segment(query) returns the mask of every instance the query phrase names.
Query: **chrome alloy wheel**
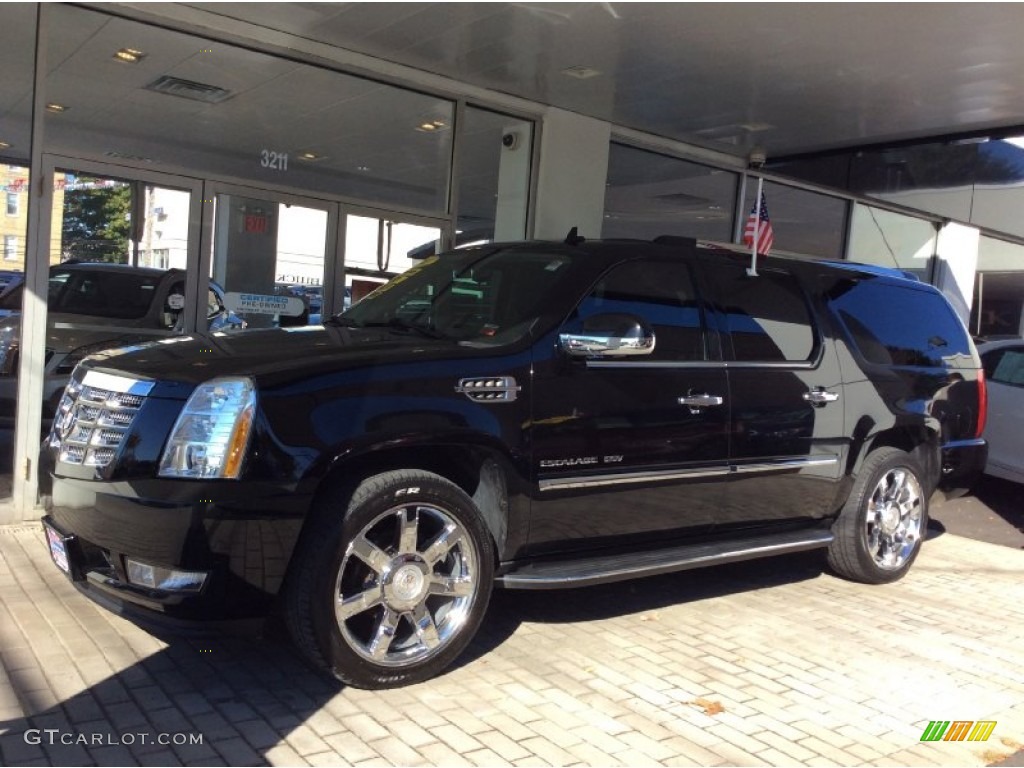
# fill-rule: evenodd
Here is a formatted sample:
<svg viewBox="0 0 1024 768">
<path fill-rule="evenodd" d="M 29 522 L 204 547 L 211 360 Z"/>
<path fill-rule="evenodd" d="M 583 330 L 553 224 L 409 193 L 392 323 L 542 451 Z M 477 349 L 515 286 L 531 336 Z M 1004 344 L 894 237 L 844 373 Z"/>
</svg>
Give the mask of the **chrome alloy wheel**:
<svg viewBox="0 0 1024 768">
<path fill-rule="evenodd" d="M 896 467 L 886 472 L 878 482 L 868 502 L 865 531 L 868 549 L 876 565 L 884 570 L 895 570 L 904 565 L 913 554 L 921 539 L 923 502 L 921 486 L 915 475 L 904 468 Z"/>
<path fill-rule="evenodd" d="M 391 508 L 375 518 L 347 545 L 335 584 L 335 617 L 343 639 L 360 656 L 379 666 L 397 667 L 425 662 L 440 652 L 459 632 L 466 620 L 478 591 L 479 557 L 470 534 L 451 514 L 436 506 L 412 503 Z"/>
</svg>

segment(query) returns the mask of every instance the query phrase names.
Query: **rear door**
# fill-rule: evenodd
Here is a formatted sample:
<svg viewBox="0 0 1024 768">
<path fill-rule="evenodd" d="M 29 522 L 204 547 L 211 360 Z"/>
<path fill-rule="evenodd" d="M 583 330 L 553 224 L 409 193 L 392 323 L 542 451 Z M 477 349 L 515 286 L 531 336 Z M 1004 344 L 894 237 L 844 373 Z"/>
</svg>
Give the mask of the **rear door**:
<svg viewBox="0 0 1024 768">
<path fill-rule="evenodd" d="M 650 355 L 621 358 L 570 358 L 558 349 L 541 352 L 534 364 L 533 419 L 530 426 L 535 486 L 530 542 L 534 554 L 677 538 L 708 531 L 721 502 L 727 473 L 729 412 L 726 376 L 714 334 L 708 334 L 704 311 L 697 298 L 690 267 L 680 259 L 626 261 L 607 272 L 580 302 L 561 330 L 576 333 L 584 321 L 599 314 L 629 314 L 641 318 L 655 330 L 655 348 Z"/>
<path fill-rule="evenodd" d="M 722 528 L 801 523 L 830 514 L 839 490 L 841 459 L 845 449 L 843 388 L 837 354 L 816 320 L 808 294 L 795 275 L 780 267 L 761 267 L 757 276 L 749 276 L 744 265 L 711 257 L 701 266 L 707 290 L 713 297 L 727 367 L 732 415 L 730 442 L 731 475 L 725 503 L 715 519 Z"/>
</svg>

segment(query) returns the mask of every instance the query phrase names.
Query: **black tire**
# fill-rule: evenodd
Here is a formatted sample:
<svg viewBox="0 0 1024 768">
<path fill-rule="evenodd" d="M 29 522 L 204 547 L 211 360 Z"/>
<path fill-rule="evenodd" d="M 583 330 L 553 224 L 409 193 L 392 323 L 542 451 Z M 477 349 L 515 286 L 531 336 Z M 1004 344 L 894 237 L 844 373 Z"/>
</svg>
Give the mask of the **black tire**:
<svg viewBox="0 0 1024 768">
<path fill-rule="evenodd" d="M 833 527 L 834 539 L 828 549 L 828 563 L 836 573 L 854 581 L 876 584 L 896 581 L 905 575 L 918 555 L 927 526 L 928 514 L 928 499 L 924 492 L 923 473 L 918 463 L 906 452 L 890 447 L 883 447 L 874 451 L 866 458 L 849 497 Z"/>
<path fill-rule="evenodd" d="M 351 686 L 375 689 L 401 686 L 429 679 L 443 671 L 460 655 L 475 634 L 486 611 L 493 583 L 494 555 L 490 535 L 472 500 L 458 487 L 438 475 L 418 470 L 395 470 L 362 480 L 351 495 L 338 491 L 323 500 L 293 557 L 293 568 L 285 592 L 284 619 L 294 644 L 313 665 Z"/>
</svg>

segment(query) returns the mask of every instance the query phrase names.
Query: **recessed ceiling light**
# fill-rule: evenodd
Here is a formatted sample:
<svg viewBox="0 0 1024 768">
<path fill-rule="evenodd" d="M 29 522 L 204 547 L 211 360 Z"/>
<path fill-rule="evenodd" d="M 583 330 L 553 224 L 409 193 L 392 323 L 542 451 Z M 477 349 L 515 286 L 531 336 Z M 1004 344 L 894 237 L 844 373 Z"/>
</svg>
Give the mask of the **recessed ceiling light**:
<svg viewBox="0 0 1024 768">
<path fill-rule="evenodd" d="M 434 132 L 446 129 L 448 125 L 447 121 L 440 119 L 427 119 L 416 126 L 415 130 L 422 132 Z"/>
<path fill-rule="evenodd" d="M 113 56 L 115 60 L 127 63 L 138 63 L 147 55 L 143 52 L 132 48 L 122 48 L 115 52 Z"/>
<path fill-rule="evenodd" d="M 68 107 L 64 105 L 57 103 L 48 103 L 45 108 L 48 112 L 55 113 L 61 113 L 67 111 Z"/>
<path fill-rule="evenodd" d="M 297 157 L 301 160 L 309 162 L 314 162 L 326 159 L 326 155 L 320 155 L 309 151 L 299 152 Z"/>
<path fill-rule="evenodd" d="M 370 166 L 361 165 L 357 166 L 357 170 L 361 172 L 366 172 L 370 171 Z"/>
<path fill-rule="evenodd" d="M 601 74 L 599 70 L 584 66 L 572 66 L 561 71 L 564 75 L 582 80 L 591 78 Z"/>
<path fill-rule="evenodd" d="M 12 145 L 9 143 L 4 141 L 0 141 L 0 151 L 5 150 L 11 148 Z"/>
</svg>

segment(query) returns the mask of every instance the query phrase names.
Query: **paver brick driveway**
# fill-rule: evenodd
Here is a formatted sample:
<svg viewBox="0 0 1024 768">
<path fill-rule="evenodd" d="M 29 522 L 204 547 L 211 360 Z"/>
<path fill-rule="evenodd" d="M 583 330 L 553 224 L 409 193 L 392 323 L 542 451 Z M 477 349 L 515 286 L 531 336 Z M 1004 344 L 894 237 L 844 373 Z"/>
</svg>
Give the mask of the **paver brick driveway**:
<svg viewBox="0 0 1024 768">
<path fill-rule="evenodd" d="M 230 636 L 158 637 L 92 604 L 52 567 L 38 526 L 20 525 L 0 529 L 0 764 L 459 765 L 982 765 L 996 760 L 1024 743 L 1024 552 L 943 534 L 929 541 L 909 577 L 894 585 L 871 587 L 845 582 L 823 572 L 820 553 L 781 558 L 567 592 L 497 593 L 481 633 L 462 663 L 441 678 L 416 686 L 381 693 L 339 688 L 315 676 L 277 641 Z M 997 721 L 986 742 L 920 742 L 929 720 Z"/>
</svg>

